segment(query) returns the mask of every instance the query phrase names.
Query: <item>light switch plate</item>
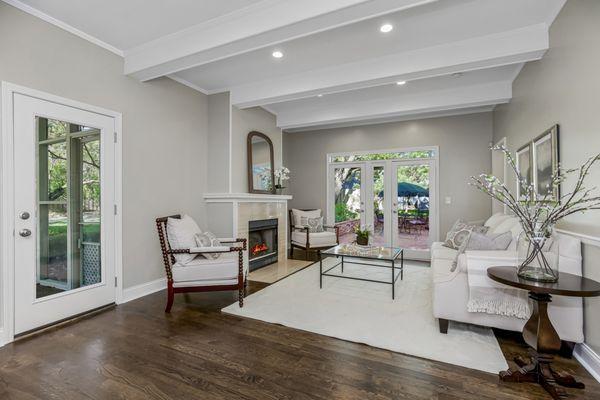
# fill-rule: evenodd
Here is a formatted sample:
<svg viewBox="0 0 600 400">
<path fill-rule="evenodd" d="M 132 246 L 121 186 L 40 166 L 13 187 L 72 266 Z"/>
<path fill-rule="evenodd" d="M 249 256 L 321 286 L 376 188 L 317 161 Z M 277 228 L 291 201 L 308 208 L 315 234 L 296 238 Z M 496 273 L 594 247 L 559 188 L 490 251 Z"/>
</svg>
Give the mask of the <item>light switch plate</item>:
<svg viewBox="0 0 600 400">
<path fill-rule="evenodd" d="M 451 197 L 445 197 L 445 203 L 446 205 L 450 205 L 452 202 L 452 201 Z"/>
</svg>

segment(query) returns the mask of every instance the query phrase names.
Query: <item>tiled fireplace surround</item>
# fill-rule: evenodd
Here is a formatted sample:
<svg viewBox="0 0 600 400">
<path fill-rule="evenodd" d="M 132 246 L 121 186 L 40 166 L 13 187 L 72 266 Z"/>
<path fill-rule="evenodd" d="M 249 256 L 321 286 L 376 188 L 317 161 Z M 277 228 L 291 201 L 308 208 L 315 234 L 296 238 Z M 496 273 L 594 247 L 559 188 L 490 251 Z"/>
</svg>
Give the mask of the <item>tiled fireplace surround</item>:
<svg viewBox="0 0 600 400">
<path fill-rule="evenodd" d="M 248 238 L 249 221 L 278 218 L 278 261 L 284 261 L 287 255 L 287 238 L 288 222 L 287 211 L 288 207 L 287 202 L 293 197 L 288 195 L 273 195 L 238 193 L 212 193 L 205 195 L 205 200 L 208 206 L 208 212 L 211 212 L 211 204 L 231 205 L 230 209 L 233 217 L 227 222 L 232 227 L 221 227 L 221 232 L 231 232 L 233 237 L 244 238 Z M 248 269 L 248 252 L 244 257 L 244 265 L 247 272 Z"/>
</svg>

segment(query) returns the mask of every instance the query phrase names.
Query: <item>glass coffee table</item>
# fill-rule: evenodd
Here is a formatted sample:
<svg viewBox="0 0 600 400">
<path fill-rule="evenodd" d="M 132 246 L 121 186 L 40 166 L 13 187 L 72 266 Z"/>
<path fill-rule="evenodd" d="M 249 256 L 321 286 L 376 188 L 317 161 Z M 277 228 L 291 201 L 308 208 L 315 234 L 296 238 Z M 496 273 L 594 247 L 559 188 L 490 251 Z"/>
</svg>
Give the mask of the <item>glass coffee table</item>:
<svg viewBox="0 0 600 400">
<path fill-rule="evenodd" d="M 322 257 L 320 260 L 320 288 L 322 288 L 323 281 L 323 277 L 333 277 L 357 280 L 377 283 L 392 284 L 392 299 L 395 299 L 395 284 L 398 278 L 403 279 L 403 249 L 394 247 L 366 246 L 362 246 L 354 244 L 342 244 L 321 252 L 321 256 L 335 257 L 341 260 L 333 266 L 324 271 Z M 386 281 L 363 278 L 344 275 L 344 265 L 345 261 L 352 264 L 364 265 L 374 267 L 389 268 L 391 272 L 391 279 Z M 334 269 L 341 265 L 341 275 L 329 273 Z M 346 258 L 351 258 L 353 261 L 346 261 Z M 400 266 L 396 264 L 399 258 Z"/>
</svg>

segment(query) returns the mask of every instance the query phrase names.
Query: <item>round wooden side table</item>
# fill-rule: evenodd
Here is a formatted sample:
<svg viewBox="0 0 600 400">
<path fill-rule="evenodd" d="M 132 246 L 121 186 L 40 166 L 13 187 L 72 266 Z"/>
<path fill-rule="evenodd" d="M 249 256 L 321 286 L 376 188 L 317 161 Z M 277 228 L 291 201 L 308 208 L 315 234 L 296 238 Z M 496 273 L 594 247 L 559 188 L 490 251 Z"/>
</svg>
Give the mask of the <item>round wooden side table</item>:
<svg viewBox="0 0 600 400">
<path fill-rule="evenodd" d="M 559 280 L 555 283 L 532 282 L 518 277 L 516 267 L 492 267 L 487 270 L 487 274 L 490 279 L 503 284 L 529 291 L 529 296 L 533 301 L 533 312 L 523 329 L 523 338 L 530 347 L 531 360 L 527 360 L 521 357 L 516 357 L 514 361 L 519 367 L 505 371 L 499 373 L 501 380 L 507 382 L 533 382 L 538 383 L 555 399 L 563 399 L 567 397 L 565 390 L 558 385 L 581 389 L 585 387 L 583 383 L 576 381 L 572 375 L 553 369 L 551 365 L 554 355 L 560 350 L 561 341 L 549 318 L 547 309 L 553 295 L 580 297 L 587 297 L 600 296 L 600 283 L 580 276 L 566 273 L 559 273 Z"/>
</svg>

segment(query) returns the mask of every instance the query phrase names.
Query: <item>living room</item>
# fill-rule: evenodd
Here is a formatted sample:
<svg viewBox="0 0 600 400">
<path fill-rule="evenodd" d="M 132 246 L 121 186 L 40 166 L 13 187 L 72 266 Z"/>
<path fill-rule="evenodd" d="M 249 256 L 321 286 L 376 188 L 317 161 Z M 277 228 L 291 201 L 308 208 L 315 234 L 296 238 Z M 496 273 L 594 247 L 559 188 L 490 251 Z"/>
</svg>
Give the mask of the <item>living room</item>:
<svg viewBox="0 0 600 400">
<path fill-rule="evenodd" d="M 329 1 L 258 0 L 155 2 L 2 0 L 0 6 L 1 152 L 0 395 L 9 399 L 90 398 L 339 399 L 378 398 L 543 399 L 600 398 L 600 274 L 593 263 L 600 255 L 600 147 L 596 109 L 600 87 L 600 2 L 593 0 L 351 0 Z"/>
</svg>

